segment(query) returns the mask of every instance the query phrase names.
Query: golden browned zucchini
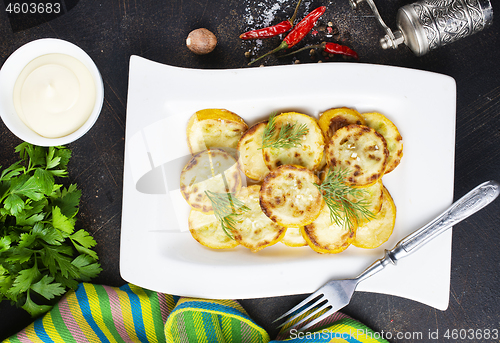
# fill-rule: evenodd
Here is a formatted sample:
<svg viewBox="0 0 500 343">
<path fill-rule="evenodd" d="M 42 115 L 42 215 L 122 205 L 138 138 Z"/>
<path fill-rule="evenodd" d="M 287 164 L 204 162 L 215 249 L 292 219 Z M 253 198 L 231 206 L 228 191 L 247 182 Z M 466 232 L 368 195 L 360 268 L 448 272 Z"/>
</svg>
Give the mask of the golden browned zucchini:
<svg viewBox="0 0 500 343">
<path fill-rule="evenodd" d="M 187 141 L 191 154 L 195 154 L 204 150 L 212 148 L 225 148 L 232 153 L 236 152 L 238 142 L 243 133 L 249 128 L 241 117 L 234 113 L 224 109 L 204 109 L 193 114 L 188 122 L 187 129 Z"/>
<path fill-rule="evenodd" d="M 303 236 L 301 231 L 302 227 L 291 227 L 286 229 L 286 232 L 284 236 L 281 241 L 281 242 L 290 247 L 300 247 L 307 246 L 307 243 Z"/>
<path fill-rule="evenodd" d="M 345 107 L 340 108 L 334 108 L 326 111 L 321 114 L 319 118 L 318 123 L 325 137 L 328 138 L 332 136 L 337 130 L 341 128 L 353 124 L 362 125 L 366 124 L 363 118 L 359 112 L 353 109 Z"/>
<path fill-rule="evenodd" d="M 362 187 L 372 185 L 380 179 L 384 173 L 387 164 L 388 154 L 387 144 L 383 136 L 378 133 L 373 129 L 366 126 L 353 124 L 339 129 L 334 133 L 329 142 L 326 149 L 326 158 L 328 166 L 332 169 L 338 167 L 348 170 L 346 181 L 350 185 Z"/>
<path fill-rule="evenodd" d="M 356 237 L 352 244 L 357 247 L 369 249 L 377 248 L 388 240 L 393 231 L 396 217 L 396 207 L 392 198 L 388 191 L 384 186 L 383 193 L 384 194 L 382 208 L 375 218 L 359 226 L 356 232 Z"/>
<path fill-rule="evenodd" d="M 300 145 L 288 148 L 264 147 L 263 154 L 265 163 L 271 171 L 282 165 L 290 165 L 290 164 L 303 166 L 311 170 L 317 169 L 321 164 L 324 148 L 324 140 L 323 135 L 315 119 L 307 115 L 295 112 L 281 113 L 275 117 L 275 137 L 279 134 L 280 130 L 287 125 L 296 125 L 297 128 L 303 125 L 307 128 L 307 133 L 300 137 Z"/>
<path fill-rule="evenodd" d="M 205 246 L 214 249 L 227 249 L 236 247 L 239 243 L 237 241 L 229 237 L 223 230 L 219 221 L 214 214 L 206 214 L 191 209 L 188 221 L 190 233 L 196 241 Z"/>
<path fill-rule="evenodd" d="M 381 178 L 376 183 L 370 186 L 362 188 L 362 196 L 356 200 L 354 197 L 348 197 L 350 201 L 357 202 L 362 201 L 367 205 L 364 207 L 374 215 L 380 212 L 383 203 L 384 195 L 384 186 Z M 358 218 L 358 224 L 361 225 L 370 219 L 364 218 Z"/>
<path fill-rule="evenodd" d="M 237 196 L 238 200 L 242 201 L 250 210 L 244 211 L 236 218 L 237 223 L 232 233 L 236 241 L 240 244 L 248 248 L 253 252 L 255 252 L 272 245 L 281 240 L 285 234 L 286 229 L 273 222 L 262 211 L 259 201 L 260 185 L 253 185 L 249 187 L 244 187 L 238 192 Z"/>
<path fill-rule="evenodd" d="M 320 179 L 311 171 L 304 167 L 292 165 L 284 165 L 269 173 L 265 178 L 260 191 L 260 204 L 263 211 L 271 220 L 280 225 L 286 227 L 298 227 L 306 225 L 315 220 L 319 214 L 324 204 L 322 196 L 320 192 L 314 184 L 318 184 Z"/>
<path fill-rule="evenodd" d="M 330 209 L 326 206 L 325 206 L 316 220 L 302 229 L 306 241 L 310 248 L 319 253 L 331 253 L 333 254 L 342 252 L 351 244 L 355 237 L 357 224 L 354 218 L 350 225 L 339 225 L 332 221 L 330 217 Z"/>
<path fill-rule="evenodd" d="M 261 150 L 263 133 L 267 124 L 267 120 L 256 124 L 246 131 L 240 139 L 237 147 L 239 155 L 238 164 L 239 162 L 240 167 L 248 178 L 258 181 L 262 181 L 265 176 L 270 172 L 264 161 L 262 149 Z"/>
<path fill-rule="evenodd" d="M 205 191 L 220 193 L 228 192 L 235 193 L 241 188 L 242 180 L 240 172 L 235 159 L 228 153 L 221 149 L 212 149 L 203 151 L 194 155 L 185 167 L 181 173 L 180 184 L 180 189 L 183 196 L 192 209 L 206 213 L 213 213 L 211 201 L 206 195 Z"/>
<path fill-rule="evenodd" d="M 376 112 L 364 113 L 362 115 L 365 120 L 367 126 L 371 127 L 383 136 L 386 140 L 389 153 L 388 162 L 385 171 L 386 174 L 395 169 L 399 164 L 403 155 L 403 140 L 396 126 L 386 117 L 383 114 Z"/>
</svg>

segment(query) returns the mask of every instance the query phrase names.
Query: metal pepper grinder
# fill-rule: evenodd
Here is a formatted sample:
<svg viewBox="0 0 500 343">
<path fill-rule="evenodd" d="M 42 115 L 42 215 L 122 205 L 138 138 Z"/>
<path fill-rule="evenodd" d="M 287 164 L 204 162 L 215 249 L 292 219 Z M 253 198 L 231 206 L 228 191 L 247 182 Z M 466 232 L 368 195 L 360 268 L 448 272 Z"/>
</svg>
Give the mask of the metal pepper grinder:
<svg viewBox="0 0 500 343">
<path fill-rule="evenodd" d="M 383 49 L 396 48 L 403 43 L 409 47 L 415 55 L 420 56 L 434 49 L 471 35 L 482 30 L 492 24 L 493 16 L 493 11 L 490 0 L 424 0 L 403 6 L 398 11 L 396 19 L 398 30 L 393 32 L 384 22 L 379 13 L 373 0 L 349 0 L 352 8 L 357 10 L 359 3 L 366 2 L 387 34 L 379 41 Z"/>
</svg>

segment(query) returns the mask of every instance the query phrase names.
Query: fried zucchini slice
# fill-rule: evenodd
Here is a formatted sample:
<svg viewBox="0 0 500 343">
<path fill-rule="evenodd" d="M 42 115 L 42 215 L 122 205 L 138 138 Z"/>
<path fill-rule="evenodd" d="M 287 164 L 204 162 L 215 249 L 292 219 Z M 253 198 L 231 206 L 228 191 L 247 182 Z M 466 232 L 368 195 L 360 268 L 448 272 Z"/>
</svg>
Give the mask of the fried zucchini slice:
<svg viewBox="0 0 500 343">
<path fill-rule="evenodd" d="M 286 227 L 300 227 L 311 223 L 317 218 L 324 204 L 322 195 L 318 189 L 314 184 L 319 184 L 319 179 L 314 173 L 305 167 L 293 165 L 284 165 L 269 173 L 264 180 L 260 192 L 260 204 L 263 211 L 271 220 L 279 225 Z"/>
<path fill-rule="evenodd" d="M 340 108 L 334 108 L 326 111 L 321 114 L 318 121 L 319 126 L 323 133 L 326 138 L 330 138 L 337 130 L 341 128 L 353 124 L 362 125 L 366 124 L 363 118 L 359 112 L 353 109 L 345 107 Z"/>
<path fill-rule="evenodd" d="M 357 202 L 362 201 L 367 205 L 366 208 L 369 211 L 374 215 L 377 215 L 380 211 L 382 207 L 384 196 L 384 186 L 381 178 L 376 183 L 370 186 L 362 188 L 363 196 L 360 198 L 355 199 L 354 197 L 350 197 L 349 200 Z M 361 225 L 370 219 L 360 218 L 358 220 L 358 224 Z"/>
<path fill-rule="evenodd" d="M 384 173 L 387 163 L 389 153 L 387 147 L 384 137 L 373 129 L 366 126 L 352 124 L 337 130 L 328 143 L 326 150 L 326 158 L 328 166 L 332 169 L 338 167 L 349 171 L 346 180 L 347 183 L 353 186 L 365 187 L 373 184 L 379 180 Z"/>
<path fill-rule="evenodd" d="M 283 243 L 287 246 L 292 247 L 300 247 L 307 246 L 307 243 L 303 236 L 301 231 L 302 227 L 291 227 L 286 229 L 286 232 L 284 236 L 281 241 Z"/>
<path fill-rule="evenodd" d="M 276 138 L 283 127 L 294 125 L 299 128 L 303 124 L 307 129 L 307 133 L 300 137 L 300 145 L 288 148 L 266 147 L 262 149 L 265 163 L 270 170 L 274 170 L 282 165 L 298 165 L 303 166 L 311 170 L 317 169 L 321 163 L 323 155 L 325 142 L 321 131 L 315 119 L 307 115 L 293 112 L 278 114 L 274 119 L 275 127 L 274 133 Z"/>
<path fill-rule="evenodd" d="M 392 198 L 388 190 L 384 186 L 383 191 L 383 202 L 381 211 L 377 214 L 375 218 L 359 226 L 356 232 L 356 236 L 352 244 L 357 247 L 369 249 L 377 248 L 388 240 L 392 233 L 394 228 L 396 216 L 396 207 Z"/>
<path fill-rule="evenodd" d="M 237 193 L 237 198 L 244 203 L 250 209 L 241 214 L 236 218 L 237 223 L 232 233 L 235 240 L 240 244 L 248 248 L 254 253 L 264 248 L 275 244 L 282 239 L 285 234 L 286 229 L 273 222 L 262 211 L 259 201 L 260 185 L 253 185 L 248 187 L 244 187 Z"/>
<path fill-rule="evenodd" d="M 183 196 L 192 209 L 206 213 L 213 213 L 212 204 L 205 191 L 220 193 L 228 192 L 235 193 L 241 188 L 242 180 L 240 172 L 235 159 L 228 153 L 221 149 L 212 149 L 203 151 L 194 155 L 181 172 L 180 183 L 180 189 Z"/>
<path fill-rule="evenodd" d="M 199 152 L 212 148 L 225 148 L 232 153 L 235 153 L 239 139 L 248 128 L 248 126 L 242 118 L 233 112 L 223 109 L 204 109 L 194 113 L 188 121 L 187 130 L 187 140 L 190 151 L 193 155 Z"/>
<path fill-rule="evenodd" d="M 238 164 L 239 162 L 240 167 L 248 178 L 258 181 L 262 181 L 265 176 L 269 173 L 269 169 L 266 165 L 264 161 L 262 149 L 262 139 L 265 128 L 267 124 L 267 120 L 263 122 L 260 122 L 254 125 L 242 135 L 237 146 L 239 157 Z"/>
<path fill-rule="evenodd" d="M 385 171 L 385 175 L 396 168 L 399 164 L 403 155 L 403 140 L 395 124 L 381 113 L 375 112 L 371 113 L 363 113 L 362 115 L 366 123 L 366 125 L 374 129 L 383 136 L 387 143 L 389 154 L 388 162 Z"/>
<path fill-rule="evenodd" d="M 349 229 L 344 225 L 339 225 L 331 221 L 329 207 L 325 206 L 316 220 L 302 229 L 303 235 L 310 248 L 319 253 L 326 253 L 335 254 L 344 251 L 352 243 L 355 238 L 357 224 L 355 219 L 353 219 Z"/>
<path fill-rule="evenodd" d="M 205 214 L 199 211 L 191 210 L 188 218 L 189 230 L 194 239 L 204 246 L 214 249 L 228 249 L 236 247 L 239 243 L 227 235 L 223 230 L 220 222 L 214 214 Z"/>
</svg>

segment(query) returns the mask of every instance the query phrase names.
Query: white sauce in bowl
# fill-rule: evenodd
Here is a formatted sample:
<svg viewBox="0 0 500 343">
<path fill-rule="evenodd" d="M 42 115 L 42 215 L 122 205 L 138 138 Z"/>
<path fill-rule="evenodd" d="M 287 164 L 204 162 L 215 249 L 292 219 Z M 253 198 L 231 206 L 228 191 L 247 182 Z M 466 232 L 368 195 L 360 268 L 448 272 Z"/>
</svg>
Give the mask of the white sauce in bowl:
<svg viewBox="0 0 500 343">
<path fill-rule="evenodd" d="M 94 108 L 96 99 L 96 87 L 93 77 L 83 63 L 71 56 L 59 53 L 51 53 L 36 58 L 27 64 L 19 75 L 14 86 L 13 99 L 15 110 L 23 122 L 32 130 L 44 137 L 51 138 L 64 137 L 78 130 L 89 118 Z"/>
</svg>

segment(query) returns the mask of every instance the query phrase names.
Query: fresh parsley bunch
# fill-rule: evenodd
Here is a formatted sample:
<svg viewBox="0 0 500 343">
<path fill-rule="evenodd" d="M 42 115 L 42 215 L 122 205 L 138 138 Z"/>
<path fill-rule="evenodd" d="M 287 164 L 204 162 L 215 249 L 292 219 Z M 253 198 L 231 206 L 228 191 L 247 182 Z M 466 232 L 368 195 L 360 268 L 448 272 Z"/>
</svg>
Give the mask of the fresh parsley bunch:
<svg viewBox="0 0 500 343">
<path fill-rule="evenodd" d="M 67 189 L 61 184 L 56 183 L 56 178 L 67 177 L 67 165 L 71 156 L 71 151 L 64 147 L 44 147 L 34 146 L 28 143 L 23 143 L 16 147 L 21 160 L 0 172 L 0 301 L 8 299 L 35 317 L 51 309 L 52 303 L 69 288 L 75 289 L 80 281 L 88 281 L 99 274 L 101 270 L 96 252 L 91 250 L 97 242 L 83 229 L 75 230 L 76 215 L 78 211 L 81 193 L 73 183 Z"/>
</svg>

